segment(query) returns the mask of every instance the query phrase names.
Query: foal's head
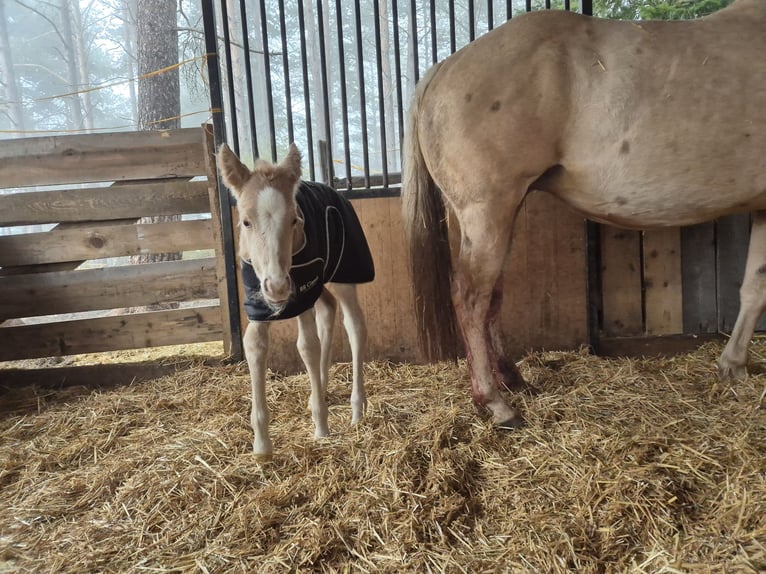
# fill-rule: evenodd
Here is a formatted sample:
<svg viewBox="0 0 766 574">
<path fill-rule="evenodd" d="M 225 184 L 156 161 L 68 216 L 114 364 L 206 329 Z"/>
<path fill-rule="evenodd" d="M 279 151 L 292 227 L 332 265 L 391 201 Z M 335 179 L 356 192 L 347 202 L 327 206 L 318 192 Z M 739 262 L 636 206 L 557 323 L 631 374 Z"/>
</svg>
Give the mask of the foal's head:
<svg viewBox="0 0 766 574">
<path fill-rule="evenodd" d="M 292 289 L 289 273 L 293 254 L 303 243 L 303 217 L 296 203 L 295 196 L 301 178 L 301 154 L 295 145 L 291 144 L 287 157 L 277 165 L 258 159 L 252 171 L 245 166 L 227 145 L 223 144 L 219 150 L 218 163 L 224 182 L 236 197 L 240 231 L 239 255 L 250 262 L 261 282 L 261 290 L 267 304 L 277 308 L 284 305 L 289 299 Z"/>
</svg>

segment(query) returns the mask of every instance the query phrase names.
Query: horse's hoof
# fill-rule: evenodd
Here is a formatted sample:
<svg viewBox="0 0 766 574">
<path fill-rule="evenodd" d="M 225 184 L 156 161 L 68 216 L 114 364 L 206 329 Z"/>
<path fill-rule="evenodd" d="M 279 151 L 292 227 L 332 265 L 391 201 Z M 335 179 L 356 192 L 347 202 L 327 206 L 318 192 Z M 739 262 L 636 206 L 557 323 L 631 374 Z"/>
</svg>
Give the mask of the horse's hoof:
<svg viewBox="0 0 766 574">
<path fill-rule="evenodd" d="M 495 423 L 494 426 L 497 430 L 506 431 L 514 431 L 524 427 L 526 423 L 520 415 L 516 415 L 504 421 L 499 423 Z"/>
<path fill-rule="evenodd" d="M 504 388 L 510 392 L 519 392 L 527 389 L 527 383 L 521 375 L 515 363 L 505 358 L 500 358 L 498 362 L 498 368 L 501 382 Z"/>
</svg>

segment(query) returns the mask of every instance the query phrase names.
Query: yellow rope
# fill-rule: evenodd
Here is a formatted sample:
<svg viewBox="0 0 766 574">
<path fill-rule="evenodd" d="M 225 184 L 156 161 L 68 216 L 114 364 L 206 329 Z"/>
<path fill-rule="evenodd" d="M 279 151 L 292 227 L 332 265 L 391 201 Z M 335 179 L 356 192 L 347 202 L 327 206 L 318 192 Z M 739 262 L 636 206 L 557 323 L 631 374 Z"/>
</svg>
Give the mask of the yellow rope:
<svg viewBox="0 0 766 574">
<path fill-rule="evenodd" d="M 84 89 L 61 94 L 28 100 L 16 101 L 0 101 L 0 105 L 17 104 L 27 104 L 52 100 L 92 92 L 146 79 L 171 71 L 193 62 L 200 60 L 206 61 L 212 54 L 204 54 L 204 55 L 188 59 L 154 71 L 143 74 L 135 78 L 130 78 Z"/>
<path fill-rule="evenodd" d="M 84 129 L 63 129 L 41 130 L 0 130 L 0 134 L 76 134 L 89 133 L 101 131 L 109 131 L 132 130 L 136 129 L 136 125 L 124 125 L 122 126 L 114 126 L 98 128 Z M 217 108 L 213 109 L 201 110 L 167 118 L 160 119 L 149 123 L 153 125 L 182 118 L 205 113 L 209 114 L 208 119 L 212 119 L 212 114 L 221 113 L 222 109 Z"/>
</svg>

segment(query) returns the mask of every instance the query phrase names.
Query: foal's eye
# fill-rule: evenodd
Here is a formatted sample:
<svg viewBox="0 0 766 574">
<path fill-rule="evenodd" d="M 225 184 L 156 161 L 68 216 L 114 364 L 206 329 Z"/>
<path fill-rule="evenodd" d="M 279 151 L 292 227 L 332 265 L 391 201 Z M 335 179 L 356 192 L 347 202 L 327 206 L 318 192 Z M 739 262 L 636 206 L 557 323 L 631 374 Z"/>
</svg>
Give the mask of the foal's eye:
<svg viewBox="0 0 766 574">
<path fill-rule="evenodd" d="M 247 228 L 251 227 L 251 224 L 249 220 L 244 220 L 243 222 L 243 226 Z"/>
<path fill-rule="evenodd" d="M 292 224 L 293 227 L 297 225 L 298 222 L 298 218 L 297 217 L 293 219 Z"/>
</svg>

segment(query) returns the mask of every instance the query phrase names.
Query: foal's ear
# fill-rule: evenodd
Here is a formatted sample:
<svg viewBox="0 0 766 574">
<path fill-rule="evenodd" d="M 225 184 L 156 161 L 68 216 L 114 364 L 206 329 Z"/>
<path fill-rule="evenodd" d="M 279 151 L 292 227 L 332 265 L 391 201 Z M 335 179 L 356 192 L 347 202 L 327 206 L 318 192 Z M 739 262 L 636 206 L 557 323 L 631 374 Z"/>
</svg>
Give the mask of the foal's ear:
<svg viewBox="0 0 766 574">
<path fill-rule="evenodd" d="M 224 183 L 237 195 L 242 187 L 250 177 L 251 173 L 249 169 L 243 164 L 225 142 L 220 148 L 218 155 L 218 168 L 221 173 Z"/>
<path fill-rule="evenodd" d="M 286 171 L 290 175 L 294 177 L 296 181 L 302 176 L 301 163 L 301 153 L 295 144 L 296 143 L 291 143 L 287 155 L 280 165 L 280 167 Z"/>
</svg>

